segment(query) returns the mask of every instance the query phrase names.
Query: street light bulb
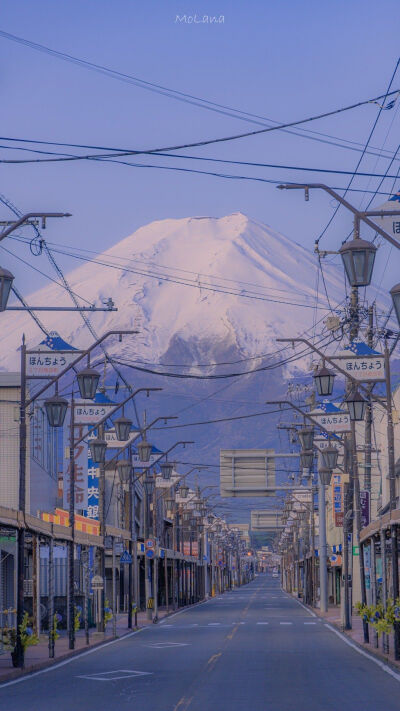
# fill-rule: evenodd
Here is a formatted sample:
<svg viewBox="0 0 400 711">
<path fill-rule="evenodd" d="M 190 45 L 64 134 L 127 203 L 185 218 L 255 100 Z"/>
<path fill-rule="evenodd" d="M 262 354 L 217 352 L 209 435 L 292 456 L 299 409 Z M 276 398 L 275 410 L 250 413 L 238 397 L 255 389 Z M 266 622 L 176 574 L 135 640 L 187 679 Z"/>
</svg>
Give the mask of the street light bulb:
<svg viewBox="0 0 400 711">
<path fill-rule="evenodd" d="M 117 440 L 122 441 L 128 441 L 132 424 L 132 420 L 127 418 L 122 415 L 122 416 L 118 418 L 114 421 L 114 425 L 116 433 Z"/>
<path fill-rule="evenodd" d="M 360 393 L 358 389 L 354 388 L 345 399 L 348 409 L 351 422 L 352 421 L 360 421 L 364 420 L 365 413 L 367 402 Z"/>
<path fill-rule="evenodd" d="M 84 369 L 77 374 L 77 380 L 80 394 L 82 399 L 89 400 L 93 400 L 95 397 L 99 380 L 100 378 L 100 373 L 94 369 L 89 367 Z"/>
<path fill-rule="evenodd" d="M 371 281 L 375 257 L 377 248 L 373 243 L 357 238 L 342 245 L 339 250 L 349 284 L 353 287 L 359 287 L 368 286 Z"/>
<path fill-rule="evenodd" d="M 56 395 L 44 401 L 44 404 L 49 424 L 52 427 L 62 427 L 64 423 L 65 418 L 68 407 L 68 401 L 65 399 L 57 395 Z"/>
<path fill-rule="evenodd" d="M 317 391 L 318 395 L 325 397 L 330 396 L 333 390 L 335 374 L 323 365 L 323 366 L 318 369 L 313 376 Z"/>
<path fill-rule="evenodd" d="M 107 448 L 107 443 L 103 440 L 96 438 L 89 441 L 90 455 L 92 460 L 94 464 L 103 464 L 105 461 L 106 452 Z"/>
</svg>

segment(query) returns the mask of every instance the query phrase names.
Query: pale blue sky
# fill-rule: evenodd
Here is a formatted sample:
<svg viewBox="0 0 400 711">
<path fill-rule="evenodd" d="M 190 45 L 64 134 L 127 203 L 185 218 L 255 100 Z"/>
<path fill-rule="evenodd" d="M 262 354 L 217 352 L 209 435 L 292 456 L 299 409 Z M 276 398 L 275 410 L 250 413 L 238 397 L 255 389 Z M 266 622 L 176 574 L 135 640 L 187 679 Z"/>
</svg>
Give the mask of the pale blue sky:
<svg viewBox="0 0 400 711">
<path fill-rule="evenodd" d="M 395 0 L 318 2 L 242 0 L 184 0 L 2 0 L 1 29 L 48 46 L 166 86 L 278 120 L 288 121 L 346 105 L 384 92 L 399 55 L 398 26 L 398 4 Z M 0 191 L 25 212 L 38 209 L 70 211 L 74 218 L 48 227 L 47 239 L 102 251 L 147 222 L 160 218 L 196 215 L 222 215 L 241 210 L 310 247 L 332 212 L 331 200 L 319 194 L 305 204 L 302 195 L 277 191 L 272 185 L 90 162 L 85 163 L 32 166 L 1 166 Z M 132 148 L 146 148 L 229 134 L 252 128 L 251 124 L 197 108 L 94 73 L 0 38 L 1 135 Z M 204 156 L 353 170 L 360 154 L 277 132 L 191 152 Z M 312 128 L 361 143 L 367 138 L 378 108 L 372 105 L 316 124 Z M 371 145 L 395 149 L 400 141 L 398 105 L 392 111 L 384 112 Z M 223 166 L 221 170 L 286 180 L 305 180 L 304 174 L 292 171 Z M 321 244 L 331 249 L 337 247 L 351 226 L 351 218 L 343 212 Z M 214 25 L 176 23 L 176 14 L 223 15 L 225 21 Z M 383 171 L 388 161 L 367 157 L 361 169 Z M 13 270 L 21 285 L 24 272 L 10 257 L 3 256 L 0 263 Z M 385 271 L 384 284 L 389 287 L 398 277 L 394 264 Z M 43 282 L 40 278 L 24 274 L 25 292 Z M 345 176 L 328 176 L 323 180 L 337 186 L 347 184 Z M 375 188 L 378 181 L 359 178 L 353 186 Z M 142 157 L 137 162 L 167 164 L 167 159 Z M 376 267 L 382 270 L 389 252 L 383 249 Z M 20 245 L 12 246 L 23 258 L 30 253 Z M 312 172 L 306 179 L 320 182 L 321 177 Z M 351 198 L 358 205 L 363 195 L 354 193 Z M 193 167 L 211 169 L 211 164 L 197 163 Z M 400 89 L 400 70 L 393 86 Z M 1 157 L 17 154 L 0 150 Z M 2 218 L 10 215 L 1 209 Z"/>
</svg>

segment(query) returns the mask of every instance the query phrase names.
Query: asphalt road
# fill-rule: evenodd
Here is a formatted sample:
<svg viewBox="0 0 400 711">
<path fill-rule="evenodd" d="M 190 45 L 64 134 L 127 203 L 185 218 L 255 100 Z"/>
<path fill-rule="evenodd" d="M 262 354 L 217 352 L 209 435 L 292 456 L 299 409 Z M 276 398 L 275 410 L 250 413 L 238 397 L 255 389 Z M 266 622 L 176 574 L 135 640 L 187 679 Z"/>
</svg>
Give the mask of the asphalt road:
<svg viewBox="0 0 400 711">
<path fill-rule="evenodd" d="M 48 671 L 26 677 L 17 683 L 0 686 L 0 711 L 170 711 L 338 711 L 400 711 L 400 675 L 398 681 L 348 645 L 322 621 L 312 616 L 293 599 L 281 592 L 277 581 L 266 575 L 259 575 L 253 583 L 173 616 L 134 635 L 85 654 Z"/>
</svg>

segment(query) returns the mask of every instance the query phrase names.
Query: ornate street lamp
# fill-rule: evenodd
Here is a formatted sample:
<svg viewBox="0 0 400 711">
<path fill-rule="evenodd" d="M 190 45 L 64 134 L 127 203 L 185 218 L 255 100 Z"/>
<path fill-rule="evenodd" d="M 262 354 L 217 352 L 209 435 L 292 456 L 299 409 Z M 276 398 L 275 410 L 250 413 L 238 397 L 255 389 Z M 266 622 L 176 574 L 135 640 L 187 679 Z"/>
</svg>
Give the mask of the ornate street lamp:
<svg viewBox="0 0 400 711">
<path fill-rule="evenodd" d="M 8 301 L 14 277 L 11 272 L 6 269 L 0 268 L 0 311 L 5 311 L 7 306 Z"/>
<path fill-rule="evenodd" d="M 214 521 L 214 517 L 213 515 L 209 515 L 208 517 L 207 515 L 207 522 L 210 526 Z"/>
<path fill-rule="evenodd" d="M 314 454 L 313 450 L 306 450 L 300 452 L 300 464 L 301 468 L 306 469 L 311 469 L 311 468 L 313 464 Z"/>
<path fill-rule="evenodd" d="M 68 401 L 64 398 L 56 395 L 44 401 L 44 404 L 49 424 L 52 427 L 62 427 L 64 423 L 65 418 L 68 407 Z"/>
<path fill-rule="evenodd" d="M 131 461 L 130 461 L 126 459 L 122 459 L 117 462 L 117 466 L 120 478 L 123 483 L 128 483 L 131 475 L 132 467 Z"/>
<path fill-rule="evenodd" d="M 324 467 L 321 467 L 318 471 L 320 479 L 322 485 L 327 486 L 330 484 L 332 475 L 332 470 L 328 468 Z"/>
<path fill-rule="evenodd" d="M 314 380 L 316 387 L 318 395 L 324 397 L 329 396 L 332 394 L 334 382 L 334 378 L 336 377 L 335 373 L 326 368 L 324 364 L 314 373 Z"/>
<path fill-rule="evenodd" d="M 179 488 L 179 494 L 181 498 L 186 499 L 188 495 L 189 491 L 189 487 L 185 485 L 184 485 Z"/>
<path fill-rule="evenodd" d="M 327 448 L 321 450 L 321 455 L 323 468 L 334 470 L 337 465 L 338 456 L 339 452 L 338 452 L 337 448 L 330 444 Z"/>
<path fill-rule="evenodd" d="M 359 392 L 358 388 L 353 388 L 345 399 L 349 412 L 350 420 L 355 421 L 361 421 L 364 419 L 367 402 L 364 398 Z"/>
<path fill-rule="evenodd" d="M 162 477 L 165 480 L 169 480 L 171 477 L 172 472 L 173 468 L 173 464 L 170 462 L 166 461 L 162 463 L 161 462 L 160 466 Z"/>
<path fill-rule="evenodd" d="M 155 484 L 155 480 L 154 476 L 149 474 L 144 480 L 144 485 L 146 492 L 148 498 L 149 496 L 149 498 L 153 495 Z"/>
<path fill-rule="evenodd" d="M 375 257 L 377 248 L 374 244 L 360 238 L 356 238 L 344 244 L 339 250 L 343 263 L 346 275 L 350 285 L 356 287 L 368 286 L 371 280 Z"/>
<path fill-rule="evenodd" d="M 91 367 L 88 367 L 77 373 L 77 380 L 80 394 L 82 399 L 93 400 L 95 397 L 99 380 L 100 378 L 100 373 Z"/>
<path fill-rule="evenodd" d="M 147 442 L 146 438 L 144 437 L 141 442 L 138 443 L 137 448 L 139 456 L 140 461 L 142 462 L 146 462 L 146 463 L 150 461 L 151 452 L 152 450 L 152 446 L 151 444 Z"/>
<path fill-rule="evenodd" d="M 96 438 L 89 440 L 90 455 L 93 463 L 98 464 L 104 464 L 105 460 L 107 445 L 106 441 Z"/>
<path fill-rule="evenodd" d="M 400 326 L 400 283 L 394 286 L 390 291 L 391 296 L 398 323 Z"/>
<path fill-rule="evenodd" d="M 122 441 L 128 441 L 132 424 L 131 420 L 123 415 L 114 421 L 114 425 L 116 433 L 117 440 Z"/>
<path fill-rule="evenodd" d="M 314 432 L 314 427 L 305 427 L 297 431 L 298 435 L 301 446 L 303 450 L 310 450 L 313 448 Z"/>
<path fill-rule="evenodd" d="M 164 501 L 168 510 L 171 510 L 175 502 L 175 498 L 173 497 L 165 497 Z"/>
</svg>

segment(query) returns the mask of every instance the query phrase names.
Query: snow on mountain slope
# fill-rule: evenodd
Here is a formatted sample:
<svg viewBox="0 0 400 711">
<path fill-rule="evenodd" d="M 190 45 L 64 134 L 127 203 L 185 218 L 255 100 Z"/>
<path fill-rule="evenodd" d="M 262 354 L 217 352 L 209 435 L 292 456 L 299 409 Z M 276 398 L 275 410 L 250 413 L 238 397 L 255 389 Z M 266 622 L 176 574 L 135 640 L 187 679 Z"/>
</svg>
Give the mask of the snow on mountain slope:
<svg viewBox="0 0 400 711">
<path fill-rule="evenodd" d="M 224 356 L 239 353 L 245 357 L 276 350 L 275 337 L 303 333 L 313 322 L 317 268 L 315 257 L 311 252 L 268 227 L 240 213 L 220 218 L 201 218 L 167 219 L 146 225 L 102 254 L 69 273 L 68 280 L 74 291 L 97 304 L 111 296 L 118 308 L 118 313 L 96 313 L 89 317 L 98 334 L 117 328 L 138 328 L 139 334 L 123 341 L 122 355 L 155 363 L 160 361 L 168 363 L 217 362 Z M 24 331 L 30 348 L 40 341 L 41 332 L 27 313 L 2 313 L 2 345 L 0 351 L 0 369 L 15 368 L 15 354 Z M 77 347 L 87 346 L 93 340 L 77 313 L 41 313 L 41 318 L 49 329 L 58 331 L 63 338 Z M 55 284 L 50 284 L 28 297 L 28 303 L 35 305 L 72 305 L 68 294 Z M 332 304 L 339 303 L 343 297 L 343 275 L 337 268 L 327 266 L 325 276 Z M 319 293 L 319 306 L 326 306 L 325 296 Z M 121 353 L 121 343 L 109 350 Z M 325 314 L 323 309 L 316 311 L 318 320 Z"/>
</svg>

